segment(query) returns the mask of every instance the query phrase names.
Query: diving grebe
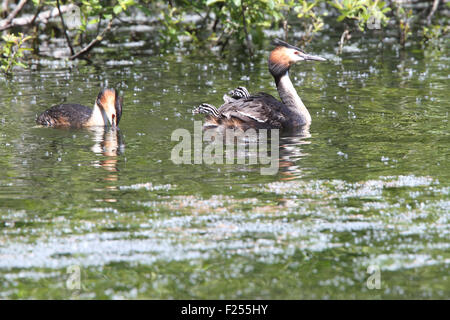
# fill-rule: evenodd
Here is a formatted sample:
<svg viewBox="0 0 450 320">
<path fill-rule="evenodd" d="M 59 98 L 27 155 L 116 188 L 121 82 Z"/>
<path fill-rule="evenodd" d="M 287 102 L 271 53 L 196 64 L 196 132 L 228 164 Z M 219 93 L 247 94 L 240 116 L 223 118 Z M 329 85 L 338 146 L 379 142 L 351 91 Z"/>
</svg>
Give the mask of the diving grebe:
<svg viewBox="0 0 450 320">
<path fill-rule="evenodd" d="M 269 71 L 274 78 L 281 101 L 279 101 L 271 95 L 264 93 L 259 93 L 250 95 L 245 87 L 239 87 L 229 92 L 224 98 L 225 103 L 221 107 L 217 108 L 209 104 L 204 103 L 194 109 L 194 113 L 202 113 L 207 115 L 206 120 L 204 125 L 204 129 L 213 128 L 237 128 L 245 130 L 249 128 L 262 129 L 270 129 L 274 128 L 291 130 L 311 124 L 311 117 L 307 109 L 298 95 L 289 77 L 289 71 L 291 66 L 300 61 L 325 61 L 326 59 L 320 57 L 307 54 L 300 49 L 276 38 L 272 43 L 277 47 L 270 54 L 268 62 Z"/>
<path fill-rule="evenodd" d="M 122 113 L 122 106 L 123 100 L 114 89 L 102 89 L 99 94 L 94 105 L 93 109 L 79 104 L 63 104 L 54 106 L 40 114 L 36 121 L 40 125 L 56 127 L 80 127 L 101 126 L 105 126 L 109 125 L 113 127 L 117 127 L 119 123 Z"/>
</svg>

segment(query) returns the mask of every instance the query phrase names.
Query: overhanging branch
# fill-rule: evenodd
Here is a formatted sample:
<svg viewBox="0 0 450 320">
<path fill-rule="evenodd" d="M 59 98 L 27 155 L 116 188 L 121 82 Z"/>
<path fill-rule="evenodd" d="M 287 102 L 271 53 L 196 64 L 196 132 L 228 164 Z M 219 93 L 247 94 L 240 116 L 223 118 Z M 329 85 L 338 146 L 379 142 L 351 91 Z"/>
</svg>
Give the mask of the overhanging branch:
<svg viewBox="0 0 450 320">
<path fill-rule="evenodd" d="M 1 21 L 0 22 L 0 30 L 4 30 L 10 27 L 13 20 L 22 9 L 24 6 L 28 1 L 29 0 L 21 0 L 17 6 L 15 8 L 8 16 L 7 18 Z"/>
<path fill-rule="evenodd" d="M 95 39 L 94 39 L 86 46 L 77 53 L 69 57 L 71 58 L 68 59 L 72 60 L 76 59 L 86 54 L 96 45 L 100 43 L 103 39 L 106 33 L 111 29 L 114 18 L 114 16 L 109 22 L 107 26 L 101 33 L 97 35 Z"/>
</svg>

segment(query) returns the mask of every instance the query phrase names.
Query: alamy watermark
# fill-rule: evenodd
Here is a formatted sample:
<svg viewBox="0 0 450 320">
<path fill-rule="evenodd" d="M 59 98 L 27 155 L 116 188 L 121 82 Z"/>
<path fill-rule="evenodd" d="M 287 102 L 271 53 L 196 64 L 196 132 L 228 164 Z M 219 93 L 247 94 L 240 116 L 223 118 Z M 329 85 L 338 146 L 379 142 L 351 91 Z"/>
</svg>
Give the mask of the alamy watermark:
<svg viewBox="0 0 450 320">
<path fill-rule="evenodd" d="M 259 168 L 262 175 L 275 175 L 279 169 L 279 129 L 261 129 L 257 130 L 253 129 L 249 129 L 245 131 L 230 129 L 226 129 L 223 133 L 213 129 L 203 130 L 201 121 L 194 121 L 194 130 L 193 135 L 186 129 L 177 129 L 172 132 L 171 141 L 180 141 L 171 151 L 171 161 L 175 164 L 245 164 L 254 165 L 258 164 L 268 166 Z"/>
<path fill-rule="evenodd" d="M 371 15 L 373 16 L 370 16 L 366 23 L 369 30 L 377 30 L 381 29 L 381 19 L 378 17 Z"/>
<path fill-rule="evenodd" d="M 67 9 L 63 14 L 64 23 L 65 23 L 68 29 L 76 29 L 82 26 L 81 18 L 81 12 L 80 8 L 76 5 L 72 4 L 69 4 Z"/>
<path fill-rule="evenodd" d="M 81 289 L 81 269 L 79 265 L 74 265 L 67 267 L 66 272 L 69 276 L 66 281 L 66 288 L 71 291 L 72 291 L 72 297 L 78 297 L 80 293 Z"/>
<path fill-rule="evenodd" d="M 367 273 L 370 274 L 366 282 L 367 288 L 370 290 L 377 289 L 381 289 L 381 271 L 379 266 L 377 265 L 369 265 L 367 269 Z"/>
</svg>

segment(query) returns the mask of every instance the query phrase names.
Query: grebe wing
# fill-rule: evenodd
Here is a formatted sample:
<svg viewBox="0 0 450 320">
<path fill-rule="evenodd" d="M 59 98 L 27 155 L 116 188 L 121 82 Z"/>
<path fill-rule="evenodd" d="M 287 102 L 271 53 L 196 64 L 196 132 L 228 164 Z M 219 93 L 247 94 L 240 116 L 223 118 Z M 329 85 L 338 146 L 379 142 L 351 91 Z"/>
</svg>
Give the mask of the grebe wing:
<svg viewBox="0 0 450 320">
<path fill-rule="evenodd" d="M 247 97 L 249 98 L 236 100 L 222 105 L 218 110 L 221 115 L 226 118 L 236 118 L 244 122 L 256 122 L 260 124 L 266 124 L 275 127 L 281 127 L 281 125 L 284 121 L 284 117 L 281 111 L 283 107 L 283 104 L 271 95 L 264 93 L 258 93 L 258 94 Z"/>
<path fill-rule="evenodd" d="M 223 98 L 225 104 L 228 103 L 235 102 L 233 101 L 237 100 L 231 97 L 227 94 L 225 94 L 224 93 Z"/>
<path fill-rule="evenodd" d="M 62 104 L 60 105 L 56 105 L 45 111 L 37 118 L 37 122 L 40 124 L 49 126 L 60 125 L 66 126 L 79 125 L 88 121 L 93 111 L 88 107 L 82 105 L 76 104 Z"/>
</svg>

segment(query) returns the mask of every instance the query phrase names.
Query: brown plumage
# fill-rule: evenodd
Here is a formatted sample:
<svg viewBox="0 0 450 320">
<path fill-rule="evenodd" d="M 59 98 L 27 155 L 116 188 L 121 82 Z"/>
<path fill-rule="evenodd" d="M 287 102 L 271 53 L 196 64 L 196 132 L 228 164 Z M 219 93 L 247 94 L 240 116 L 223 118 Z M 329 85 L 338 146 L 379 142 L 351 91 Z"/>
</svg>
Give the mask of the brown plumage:
<svg viewBox="0 0 450 320">
<path fill-rule="evenodd" d="M 281 129 L 286 124 L 287 120 L 282 111 L 285 107 L 285 106 L 271 95 L 264 93 L 260 93 L 241 99 L 224 104 L 218 109 L 219 117 L 208 116 L 204 126 L 210 128 L 216 126 L 222 126 L 228 129 L 237 128 L 245 131 L 250 128 L 261 129 L 265 129 L 276 128 Z"/>
<path fill-rule="evenodd" d="M 292 64 L 293 63 L 289 57 L 288 53 L 287 52 L 288 48 L 281 46 L 279 46 L 272 50 L 269 56 L 269 61 L 284 66 L 285 68 L 289 68 Z"/>
</svg>

